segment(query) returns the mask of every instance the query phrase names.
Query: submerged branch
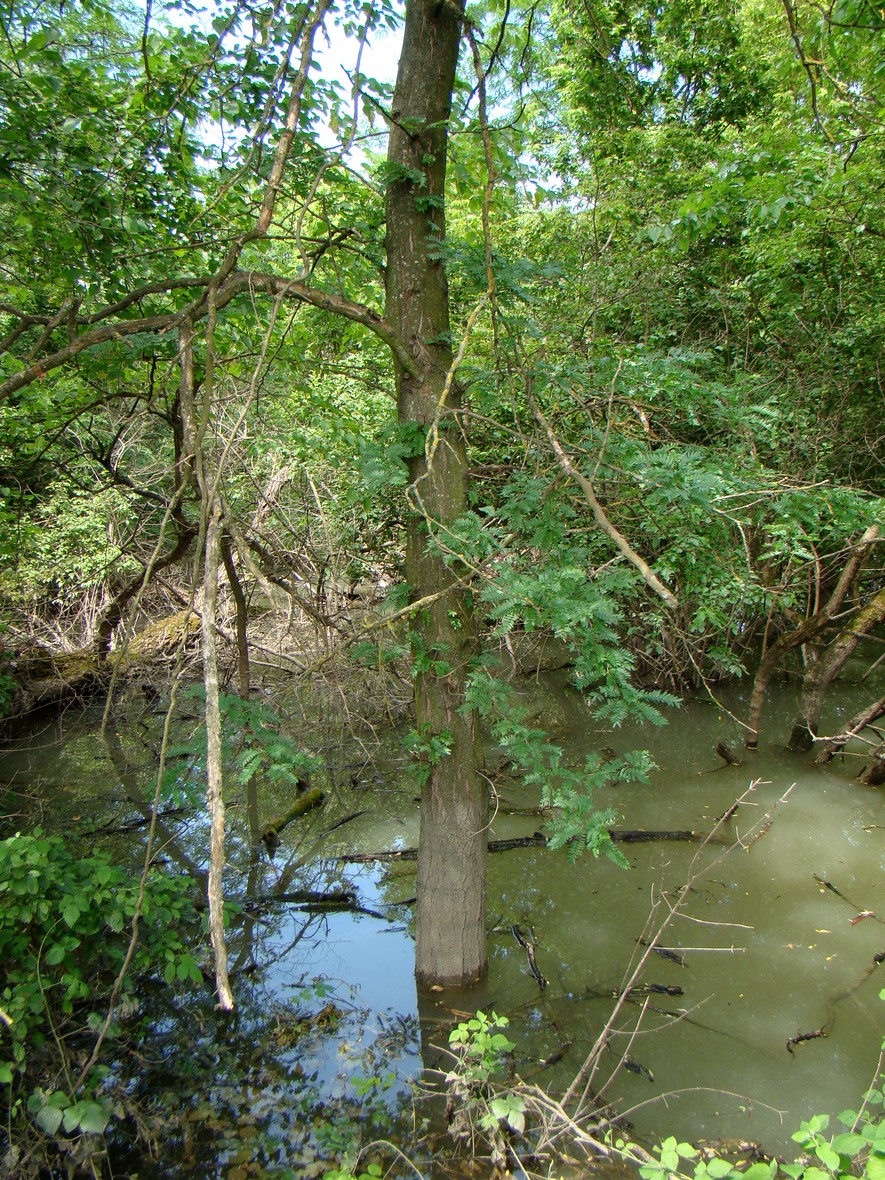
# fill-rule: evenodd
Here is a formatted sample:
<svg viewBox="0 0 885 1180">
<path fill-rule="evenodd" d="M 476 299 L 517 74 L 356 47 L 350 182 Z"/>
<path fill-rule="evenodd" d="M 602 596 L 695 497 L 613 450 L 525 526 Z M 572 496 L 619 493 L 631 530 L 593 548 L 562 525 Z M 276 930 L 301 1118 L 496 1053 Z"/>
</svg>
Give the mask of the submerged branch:
<svg viewBox="0 0 885 1180">
<path fill-rule="evenodd" d="M 690 830 L 623 830 L 611 829 L 608 834 L 614 843 L 642 843 L 658 841 L 677 841 L 724 844 L 732 842 L 714 833 Z M 417 849 L 404 849 L 343 855 L 336 858 L 340 863 L 363 863 L 379 861 L 417 859 Z M 537 831 L 530 836 L 488 841 L 488 850 L 491 853 L 508 851 L 521 848 L 548 847 L 548 838 Z"/>
</svg>

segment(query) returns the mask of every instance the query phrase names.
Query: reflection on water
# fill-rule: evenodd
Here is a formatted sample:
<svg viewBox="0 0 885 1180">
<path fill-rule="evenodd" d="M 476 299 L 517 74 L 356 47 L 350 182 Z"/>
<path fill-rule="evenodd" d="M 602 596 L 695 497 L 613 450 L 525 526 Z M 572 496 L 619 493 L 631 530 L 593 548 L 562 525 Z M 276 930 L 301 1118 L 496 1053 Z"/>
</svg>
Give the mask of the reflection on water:
<svg viewBox="0 0 885 1180">
<path fill-rule="evenodd" d="M 372 771 L 354 773 L 345 749 L 327 750 L 326 807 L 286 828 L 274 862 L 256 848 L 255 832 L 288 809 L 286 787 L 263 785 L 252 800 L 230 788 L 228 892 L 243 908 L 230 924 L 230 952 L 239 1012 L 220 1034 L 210 998 L 181 994 L 173 1011 L 154 1021 L 154 1065 L 140 1081 L 157 1096 L 183 1086 L 195 1133 L 176 1149 L 189 1175 L 214 1175 L 215 1161 L 198 1159 L 208 1143 L 233 1167 L 262 1141 L 265 1162 L 273 1162 L 270 1144 L 284 1142 L 289 1167 L 299 1151 L 336 1150 L 335 1126 L 348 1102 L 353 1128 L 375 1097 L 399 1093 L 431 1041 L 444 1045 L 453 1014 L 478 1001 L 511 1017 L 519 1075 L 562 1091 L 600 1032 L 649 924 L 662 921 L 687 881 L 703 869 L 661 941 L 674 955 L 651 954 L 640 981 L 646 987 L 619 1014 L 596 1084 L 600 1087 L 625 1053 L 637 1068 L 620 1071 L 603 1095 L 629 1111 L 637 1132 L 695 1139 L 744 1138 L 783 1150 L 800 1118 L 856 1105 L 872 1076 L 885 1023 L 878 994 L 885 977 L 867 971 L 885 947 L 885 929 L 877 916 L 856 920 L 862 911 L 885 915 L 885 795 L 851 782 L 854 763 L 817 768 L 780 750 L 791 723 L 794 699 L 783 689 L 772 695 L 763 747 L 738 767 L 719 767 L 717 740 L 740 749 L 740 733 L 725 712 L 706 702 L 687 703 L 663 729 L 600 730 L 580 697 L 550 678 L 527 689 L 559 742 L 578 758 L 602 747 L 651 749 L 659 768 L 648 785 L 611 785 L 597 802 L 618 808 L 626 828 L 707 830 L 757 780 L 725 830 L 739 842 L 735 851 L 678 842 L 624 845 L 631 871 L 586 856 L 571 867 L 563 854 L 530 847 L 489 857 L 490 976 L 481 994 L 422 1004 L 423 1038 L 417 1036 L 409 899 L 414 896 L 414 862 L 357 866 L 337 861 L 338 854 L 415 846 L 418 809 L 396 753 Z M 5 758 L 13 829 L 29 821 L 60 828 L 88 820 L 137 864 L 141 830 L 114 835 L 112 829 L 139 820 L 152 796 L 160 718 L 144 708 L 103 743 L 94 714 L 59 720 Z M 162 857 L 194 877 L 205 870 L 205 827 L 197 806 L 162 820 Z M 531 834 L 539 819 L 513 813 L 537 801 L 518 780 L 502 779 L 493 839 Z M 274 899 L 274 893 L 306 889 L 355 891 L 360 912 L 326 911 Z M 512 926 L 533 933 L 537 963 L 549 986 L 540 990 Z M 876 689 L 844 690 L 840 705 L 848 716 Z M 830 1035 L 787 1047 L 788 1039 L 831 1025 Z M 180 1056 L 184 1044 L 194 1046 L 190 1067 L 183 1073 Z M 229 1110 L 224 1139 L 217 1126 L 221 1108 Z"/>
</svg>

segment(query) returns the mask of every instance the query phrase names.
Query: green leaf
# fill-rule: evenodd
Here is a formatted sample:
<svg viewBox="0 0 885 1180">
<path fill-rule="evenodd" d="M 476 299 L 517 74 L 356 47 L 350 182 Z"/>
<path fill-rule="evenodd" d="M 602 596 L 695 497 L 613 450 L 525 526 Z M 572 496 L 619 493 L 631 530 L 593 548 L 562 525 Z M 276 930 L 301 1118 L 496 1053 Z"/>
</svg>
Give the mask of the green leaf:
<svg viewBox="0 0 885 1180">
<path fill-rule="evenodd" d="M 45 956 L 45 963 L 49 966 L 55 966 L 61 963 L 66 956 L 66 948 L 62 943 L 56 942 L 50 946 Z"/>
<path fill-rule="evenodd" d="M 840 1165 L 840 1160 L 838 1155 L 829 1144 L 821 1144 L 815 1149 L 815 1153 L 824 1165 L 832 1172 L 838 1172 Z"/>
<path fill-rule="evenodd" d="M 53 1135 L 57 1132 L 64 1116 L 64 1112 L 56 1107 L 44 1106 L 37 1112 L 36 1119 L 38 1126 L 48 1134 Z"/>
<path fill-rule="evenodd" d="M 717 1157 L 707 1162 L 707 1174 L 715 1180 L 722 1180 L 732 1172 L 732 1166 L 729 1162 Z"/>
<path fill-rule="evenodd" d="M 844 1155 L 855 1156 L 867 1147 L 867 1142 L 863 1136 L 854 1133 L 846 1132 L 835 1136 L 832 1142 L 832 1147 L 834 1151 Z"/>
<path fill-rule="evenodd" d="M 78 1108 L 78 1123 L 81 1130 L 86 1133 L 97 1134 L 103 1134 L 110 1120 L 110 1114 L 102 1105 L 94 1101 L 84 1100 L 77 1104 Z"/>
<path fill-rule="evenodd" d="M 770 1165 L 765 1163 L 759 1162 L 752 1165 L 741 1174 L 747 1180 L 771 1180 L 772 1172 Z"/>
</svg>

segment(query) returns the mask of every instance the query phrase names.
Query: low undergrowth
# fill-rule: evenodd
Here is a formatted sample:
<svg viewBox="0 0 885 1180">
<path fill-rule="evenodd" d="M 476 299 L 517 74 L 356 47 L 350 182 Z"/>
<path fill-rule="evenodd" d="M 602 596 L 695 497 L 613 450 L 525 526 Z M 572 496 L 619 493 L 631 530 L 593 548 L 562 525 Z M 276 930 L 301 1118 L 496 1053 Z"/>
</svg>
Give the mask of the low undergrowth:
<svg viewBox="0 0 885 1180">
<path fill-rule="evenodd" d="M 649 1150 L 626 1136 L 611 1113 L 602 1112 L 596 1127 L 571 1122 L 563 1106 L 538 1086 L 495 1082 L 494 1077 L 515 1047 L 503 1032 L 509 1023 L 506 1017 L 480 1012 L 454 1029 L 449 1038 L 453 1066 L 444 1077 L 450 1134 L 466 1146 L 472 1176 L 483 1159 L 487 1168 L 481 1175 L 538 1177 L 587 1175 L 582 1164 L 622 1164 L 626 1176 L 638 1174 L 641 1180 L 885 1180 L 885 1039 L 874 1076 L 859 1108 L 842 1111 L 837 1117 L 819 1113 L 802 1122 L 792 1137 L 800 1152 L 791 1160 L 768 1157 L 760 1150 L 739 1159 L 725 1148 L 696 1145 L 669 1137 Z M 343 1158 L 338 1167 L 325 1173 L 323 1180 L 377 1180 L 382 1176 L 424 1176 L 424 1171 L 390 1143 L 372 1143 L 355 1156 Z M 391 1151 L 395 1157 L 387 1166 L 382 1161 Z"/>
<path fill-rule="evenodd" d="M 105 1084 L 110 1072 L 101 1055 L 93 1052 L 98 1036 L 114 1043 L 140 1014 L 142 987 L 152 975 L 169 983 L 202 982 L 201 970 L 185 942 L 187 925 L 196 921 L 188 880 L 154 867 L 143 881 L 98 853 L 84 856 L 60 837 L 38 830 L 0 840 L 0 961 L 3 965 L 0 989 L 0 1094 L 6 1105 L 0 1157 L 0 1174 L 24 1175 L 27 1161 L 51 1143 L 53 1151 L 81 1164 L 91 1149 L 91 1141 L 126 1112 Z M 132 936 L 133 922 L 140 928 L 137 943 Z M 109 996 L 116 998 L 109 1017 Z"/>
</svg>

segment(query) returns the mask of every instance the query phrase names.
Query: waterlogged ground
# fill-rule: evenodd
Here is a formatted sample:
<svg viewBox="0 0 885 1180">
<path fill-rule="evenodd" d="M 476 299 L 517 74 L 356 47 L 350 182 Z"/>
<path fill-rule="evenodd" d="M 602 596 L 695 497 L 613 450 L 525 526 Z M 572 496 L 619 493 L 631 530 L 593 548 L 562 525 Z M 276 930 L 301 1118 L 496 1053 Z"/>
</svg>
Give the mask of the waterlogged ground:
<svg viewBox="0 0 885 1180">
<path fill-rule="evenodd" d="M 554 676 L 526 684 L 525 694 L 550 732 L 577 758 L 600 748 L 650 748 L 659 767 L 650 784 L 607 787 L 599 801 L 621 811 L 623 828 L 707 830 L 739 796 L 743 803 L 724 831 L 737 848 L 670 842 L 624 845 L 632 869 L 585 857 L 572 867 L 561 853 L 527 847 L 489 857 L 490 976 L 480 993 L 417 1001 L 412 975 L 413 861 L 352 865 L 339 856 L 416 846 L 416 793 L 394 742 L 370 765 L 360 747 L 340 735 L 312 733 L 327 803 L 288 827 L 272 861 L 255 836 L 289 807 L 289 789 L 260 783 L 252 797 L 230 786 L 228 889 L 241 908 L 228 930 L 237 1013 L 231 1018 L 214 1013 L 210 985 L 142 995 L 139 1061 L 121 1057 L 120 1071 L 155 1136 L 159 1163 L 151 1164 L 140 1147 L 119 1151 L 120 1174 L 242 1178 L 288 1167 L 299 1177 L 317 1174 L 352 1143 L 406 1132 L 394 1117 L 423 1061 L 448 1068 L 442 1048 L 459 1015 L 477 1005 L 510 1015 L 516 1073 L 562 1092 L 604 1024 L 638 949 L 689 879 L 698 877 L 660 942 L 680 954 L 684 964 L 652 954 L 640 981 L 654 990 L 624 1006 L 595 1084 L 631 1118 L 637 1135 L 756 1140 L 771 1150 L 784 1150 L 801 1117 L 856 1106 L 874 1071 L 885 1024 L 874 957 L 885 950 L 885 925 L 866 911 L 885 916 L 885 793 L 852 783 L 853 760 L 820 769 L 781 751 L 795 706 L 791 689 L 773 693 L 760 750 L 740 767 L 722 767 L 714 746 L 723 739 L 739 750 L 739 730 L 724 708 L 703 700 L 685 704 L 663 729 L 598 730 L 583 700 Z M 144 828 L 138 826 L 153 793 L 162 716 L 157 702 L 131 701 L 102 739 L 97 711 L 55 719 L 7 753 L 2 768 L 21 827 L 39 822 L 48 829 L 96 828 L 95 841 L 138 863 Z M 199 880 L 205 868 L 205 826 L 198 806 L 182 792 L 160 824 L 161 857 Z M 521 812 L 538 801 L 518 780 L 502 778 L 493 839 L 532 834 L 541 821 Z M 879 690 L 869 683 L 842 689 L 839 710 L 847 716 Z M 546 989 L 535 980 L 512 926 L 532 934 Z M 352 894 L 332 910 L 302 897 L 303 890 Z M 176 742 L 186 742 L 197 721 L 185 717 L 176 726 Z M 786 1047 L 791 1038 L 826 1027 L 830 1035 Z M 625 1053 L 633 1066 L 606 1080 Z"/>
</svg>

